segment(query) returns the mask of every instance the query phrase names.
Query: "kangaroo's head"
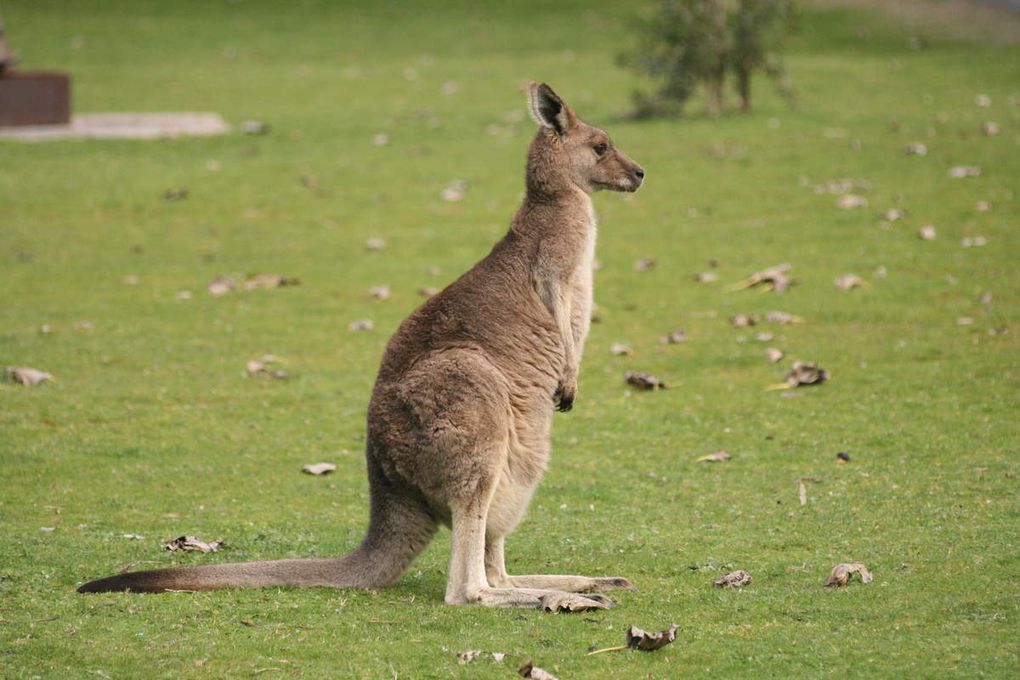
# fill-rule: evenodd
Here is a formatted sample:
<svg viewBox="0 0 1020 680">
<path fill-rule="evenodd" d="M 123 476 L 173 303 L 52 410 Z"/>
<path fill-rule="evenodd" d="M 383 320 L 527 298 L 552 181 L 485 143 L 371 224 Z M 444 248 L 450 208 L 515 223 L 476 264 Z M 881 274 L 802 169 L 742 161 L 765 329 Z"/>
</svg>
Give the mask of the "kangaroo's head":
<svg viewBox="0 0 1020 680">
<path fill-rule="evenodd" d="M 528 88 L 529 109 L 540 128 L 529 149 L 527 172 L 527 185 L 529 192 L 552 195 L 565 191 L 579 189 L 589 194 L 602 189 L 633 192 L 641 186 L 644 176 L 643 169 L 615 146 L 605 131 L 583 122 L 565 102 L 546 84 L 532 83 Z"/>
</svg>

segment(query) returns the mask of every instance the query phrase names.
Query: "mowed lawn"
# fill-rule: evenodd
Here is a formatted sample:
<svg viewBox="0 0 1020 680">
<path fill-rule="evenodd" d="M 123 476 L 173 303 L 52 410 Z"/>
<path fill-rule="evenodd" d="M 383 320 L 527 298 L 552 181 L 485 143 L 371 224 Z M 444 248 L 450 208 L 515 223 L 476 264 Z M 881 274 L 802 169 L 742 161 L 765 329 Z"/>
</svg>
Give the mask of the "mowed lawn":
<svg viewBox="0 0 1020 680">
<path fill-rule="evenodd" d="M 0 673 L 4 678 L 451 678 L 510 678 L 527 659 L 563 678 L 682 677 L 1015 677 L 1018 673 L 1020 421 L 1020 45 L 965 42 L 948 27 L 918 33 L 881 16 L 845 9 L 809 9 L 786 58 L 797 96 L 793 109 L 762 80 L 752 114 L 707 118 L 696 100 L 686 120 L 637 122 L 624 119 L 636 78 L 615 65 L 641 2 L 80 2 L 6 0 L 7 35 L 27 68 L 65 68 L 73 74 L 77 112 L 215 110 L 236 126 L 226 137 L 164 141 L 0 142 L 0 364 L 52 371 L 55 383 L 0 386 Z M 384 342 L 429 287 L 442 287 L 482 256 L 503 233 L 521 197 L 524 154 L 534 126 L 525 115 L 524 85 L 544 79 L 647 169 L 647 185 L 635 196 L 599 195 L 598 304 L 573 413 L 555 415 L 552 467 L 507 550 L 510 572 L 624 575 L 639 585 L 611 610 L 570 615 L 442 605 L 450 535 L 445 530 L 396 586 L 375 592 L 281 589 L 156 596 L 75 594 L 76 584 L 123 568 L 340 554 L 358 544 L 365 524 L 364 414 Z M 678 642 L 657 652 L 584 653 L 622 643 L 628 625 L 659 630 L 678 623 Z M 299 278 L 301 285 L 212 296 L 206 288 L 215 277 L 255 273 Z M 786 262 L 796 283 L 786 294 L 724 289 L 755 271 Z M 832 374 L 824 385 L 772 392 L 795 359 L 816 361 Z M 821 586 L 832 565 L 864 562 L 875 581 L 835 590 Z M 216 555 L 165 553 L 162 543 L 184 533 L 226 542 Z M 734 328 L 729 317 L 773 310 L 799 315 L 804 323 Z M 244 377 L 246 361 L 276 354 L 287 380 Z M 623 383 L 626 370 L 650 371 L 669 385 L 663 392 L 637 392 Z M 755 580 L 742 590 L 718 590 L 711 583 L 733 569 L 747 569 Z M 300 466 L 324 460 L 339 466 L 329 477 L 303 475 Z M 245 136 L 236 127 L 247 118 L 267 122 L 268 135 Z M 867 206 L 840 209 L 843 179 Z M 462 201 L 444 201 L 441 190 L 459 179 L 467 183 Z M 832 280 L 852 272 L 868 285 L 842 292 Z M 460 665 L 455 654 L 467 650 L 506 653 Z M 951 178 L 953 166 L 978 166 L 980 177 Z M 662 345 L 659 338 L 680 327 L 689 341 Z M 718 449 L 732 454 L 726 463 L 695 462 Z M 368 290 L 384 283 L 393 297 L 377 301 Z M 355 333 L 347 325 L 367 317 L 375 329 Z M 769 346 L 787 352 L 777 365 L 764 357 Z M 915 142 L 927 145 L 925 156 L 903 154 Z M 629 344 L 630 356 L 613 356 L 613 343 Z"/>
</svg>

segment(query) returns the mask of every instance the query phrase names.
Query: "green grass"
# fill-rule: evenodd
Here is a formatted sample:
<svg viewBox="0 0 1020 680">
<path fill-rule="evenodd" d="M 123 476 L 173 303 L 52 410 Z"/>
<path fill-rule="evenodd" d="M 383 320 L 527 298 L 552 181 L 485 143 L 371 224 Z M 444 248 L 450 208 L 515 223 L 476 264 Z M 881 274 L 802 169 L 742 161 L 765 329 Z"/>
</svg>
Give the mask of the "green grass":
<svg viewBox="0 0 1020 680">
<path fill-rule="evenodd" d="M 207 110 L 269 122 L 271 134 L 171 141 L 0 144 L 0 363 L 53 371 L 59 380 L 36 388 L 0 387 L 0 676 L 13 677 L 508 677 L 527 658 L 563 677 L 1013 677 L 1017 675 L 1020 328 L 1020 48 L 934 38 L 920 51 L 886 18 L 844 10 L 809 10 L 787 59 L 800 103 L 792 111 L 761 82 L 754 114 L 707 119 L 696 102 L 686 120 L 636 123 L 619 119 L 635 81 L 613 63 L 637 3 L 363 3 L 81 2 L 10 0 L 3 4 L 10 39 L 27 66 L 71 69 L 77 110 Z M 442 605 L 449 537 L 445 531 L 396 586 L 376 592 L 272 590 L 157 596 L 78 596 L 75 584 L 121 568 L 343 553 L 360 540 L 368 499 L 362 457 L 365 406 L 387 335 L 418 302 L 417 288 L 444 285 L 489 250 L 518 204 L 529 120 L 514 135 L 492 136 L 485 128 L 524 108 L 522 86 L 530 79 L 547 79 L 586 119 L 603 125 L 648 172 L 647 186 L 635 196 L 599 195 L 600 237 L 596 296 L 603 316 L 590 335 L 575 412 L 556 416 L 552 467 L 507 550 L 510 571 L 625 575 L 640 585 L 611 611 L 573 616 Z M 785 371 L 763 359 L 767 344 L 827 367 L 832 382 L 786 395 L 762 391 Z M 213 297 L 204 288 L 215 275 L 260 271 L 300 277 L 300 287 Z M 678 643 L 659 652 L 583 656 L 588 647 L 620 644 L 629 624 L 657 630 L 678 622 Z M 721 290 L 758 268 L 792 262 L 797 285 L 785 296 Z M 729 315 L 781 309 L 806 317 L 804 325 L 776 327 L 770 344 L 728 324 Z M 811 186 L 844 176 L 869 180 L 868 208 L 845 212 Z M 820 587 L 829 569 L 841 561 L 864 561 L 876 581 L 838 591 Z M 171 555 L 159 543 L 184 532 L 228 541 L 217 556 Z M 269 351 L 282 357 L 293 379 L 271 382 L 242 378 L 245 361 Z M 631 393 L 621 379 L 626 369 L 649 370 L 670 384 L 664 393 Z M 741 592 L 717 591 L 710 583 L 731 568 L 748 569 L 755 582 Z M 507 661 L 457 665 L 455 653 L 467 649 L 506 652 Z M 470 183 L 463 203 L 444 204 L 438 191 L 458 177 Z M 872 286 L 844 294 L 831 281 L 849 271 L 866 277 Z M 329 478 L 301 475 L 300 465 L 323 459 L 339 464 Z M 980 178 L 951 180 L 945 171 L 962 163 L 982 166 Z M 657 338 L 676 327 L 687 328 L 689 343 L 664 347 Z M 722 448 L 734 454 L 727 464 L 697 464 L 695 457 Z M 394 289 L 391 301 L 370 300 L 367 288 L 385 281 Z M 905 208 L 908 218 L 881 229 L 881 212 Z M 927 157 L 905 157 L 900 150 L 914 140 L 928 144 Z M 377 330 L 351 334 L 348 322 L 373 317 Z M 799 477 L 814 477 L 805 507 L 796 498 Z M 693 281 L 716 260 L 719 283 Z M 609 345 L 630 342 L 631 357 L 611 357 Z M 169 203 L 162 194 L 186 186 L 188 199 Z M 986 119 L 1003 127 L 997 138 L 979 133 Z M 656 258 L 650 272 L 634 272 L 634 259 Z M 377 235 L 389 245 L 370 254 L 363 243 Z M 963 249 L 960 239 L 979 235 L 988 246 Z M 930 243 L 915 235 L 927 223 L 939 231 Z"/>
</svg>

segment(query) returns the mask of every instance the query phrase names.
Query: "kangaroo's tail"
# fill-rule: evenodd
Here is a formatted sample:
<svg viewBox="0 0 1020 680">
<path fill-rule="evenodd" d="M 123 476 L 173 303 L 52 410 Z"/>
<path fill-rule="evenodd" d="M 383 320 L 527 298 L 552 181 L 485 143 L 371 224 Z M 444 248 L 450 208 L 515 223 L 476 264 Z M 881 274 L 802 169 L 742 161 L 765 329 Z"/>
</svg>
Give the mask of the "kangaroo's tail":
<svg viewBox="0 0 1020 680">
<path fill-rule="evenodd" d="M 352 553 L 336 558 L 293 559 L 180 567 L 117 574 L 86 583 L 77 589 L 81 593 L 124 591 L 155 593 L 180 590 L 189 591 L 223 588 L 255 588 L 275 586 L 347 588 L 351 587 L 370 588 L 388 585 L 397 579 L 430 541 L 437 528 L 436 522 L 423 502 L 409 495 L 392 493 L 383 483 L 373 489 L 369 529 L 366 538 Z"/>
</svg>

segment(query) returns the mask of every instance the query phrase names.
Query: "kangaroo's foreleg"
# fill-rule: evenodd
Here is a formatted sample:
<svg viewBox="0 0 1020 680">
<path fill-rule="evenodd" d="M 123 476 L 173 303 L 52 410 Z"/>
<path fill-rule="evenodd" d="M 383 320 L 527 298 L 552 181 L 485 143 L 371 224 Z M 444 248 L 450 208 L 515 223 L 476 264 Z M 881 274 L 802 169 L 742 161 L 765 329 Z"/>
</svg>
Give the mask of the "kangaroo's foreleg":
<svg viewBox="0 0 1020 680">
<path fill-rule="evenodd" d="M 574 331 L 572 322 L 571 293 L 570 287 L 554 278 L 538 281 L 538 294 L 553 318 L 562 341 L 564 353 L 564 363 L 558 388 L 556 394 L 558 411 L 568 411 L 572 408 L 577 392 L 577 383 L 580 357 L 575 346 Z"/>
<path fill-rule="evenodd" d="M 486 577 L 490 586 L 496 587 L 526 589 L 543 589 L 579 593 L 593 593 L 619 589 L 637 589 L 628 579 L 620 577 L 592 577 L 573 575 L 523 575 L 511 576 L 506 573 L 504 554 L 504 537 L 495 537 L 487 540 L 485 558 Z"/>
</svg>

